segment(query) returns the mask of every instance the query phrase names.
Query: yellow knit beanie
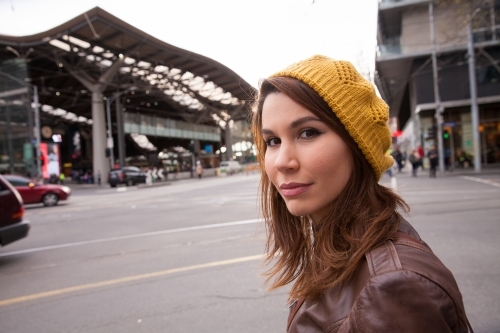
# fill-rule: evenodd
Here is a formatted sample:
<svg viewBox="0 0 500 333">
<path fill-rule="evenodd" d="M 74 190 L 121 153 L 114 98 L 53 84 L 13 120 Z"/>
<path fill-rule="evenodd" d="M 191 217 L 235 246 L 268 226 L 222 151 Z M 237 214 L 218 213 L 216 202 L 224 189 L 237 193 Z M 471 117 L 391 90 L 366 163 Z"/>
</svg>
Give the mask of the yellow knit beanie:
<svg viewBox="0 0 500 333">
<path fill-rule="evenodd" d="M 388 125 L 388 105 L 376 95 L 373 85 L 359 74 L 351 63 L 344 61 L 339 61 L 323 56 L 317 55 L 291 65 L 285 69 L 274 74 L 270 77 L 289 77 L 297 79 L 305 83 L 323 98 L 343 124 L 351 136 L 358 145 L 373 169 L 377 180 L 394 162 L 388 151 L 391 144 L 391 137 Z"/>
</svg>

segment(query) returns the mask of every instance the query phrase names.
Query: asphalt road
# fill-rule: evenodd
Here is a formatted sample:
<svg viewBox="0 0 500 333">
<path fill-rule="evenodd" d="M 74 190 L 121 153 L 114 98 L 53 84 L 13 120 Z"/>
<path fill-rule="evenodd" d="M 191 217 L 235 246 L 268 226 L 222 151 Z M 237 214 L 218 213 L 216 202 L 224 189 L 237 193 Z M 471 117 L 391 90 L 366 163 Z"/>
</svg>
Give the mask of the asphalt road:
<svg viewBox="0 0 500 333">
<path fill-rule="evenodd" d="M 27 238 L 0 249 L 0 332 L 284 332 L 287 317 L 286 290 L 269 293 L 265 292 L 262 261 L 265 236 L 263 227 L 258 221 L 257 195 L 258 175 L 236 175 L 231 177 L 184 180 L 166 186 L 147 188 L 74 188 L 71 200 L 56 207 L 31 206 L 27 208 L 26 217 L 33 225 Z M 469 318 L 476 332 L 500 332 L 500 260 L 500 173 L 462 176 L 456 175 L 430 179 L 422 175 L 415 179 L 405 173 L 397 176 L 397 189 L 412 207 L 409 219 L 424 239 L 454 274 L 461 289 Z M 383 178 L 381 182 L 389 184 L 389 178 Z"/>
</svg>

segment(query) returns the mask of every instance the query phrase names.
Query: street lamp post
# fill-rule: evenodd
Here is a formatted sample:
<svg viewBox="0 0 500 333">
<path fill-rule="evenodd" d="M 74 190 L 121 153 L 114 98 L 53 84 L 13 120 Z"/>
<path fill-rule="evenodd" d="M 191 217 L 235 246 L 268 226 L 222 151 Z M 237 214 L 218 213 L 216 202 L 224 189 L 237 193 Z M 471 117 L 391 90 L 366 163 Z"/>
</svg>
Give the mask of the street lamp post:
<svg viewBox="0 0 500 333">
<path fill-rule="evenodd" d="M 106 111 L 108 127 L 107 132 L 107 144 L 106 146 L 108 150 L 109 148 L 110 158 L 110 170 L 113 170 L 114 162 L 114 154 L 113 150 L 114 146 L 112 134 L 111 118 L 110 113 L 110 98 L 106 98 Z"/>
<path fill-rule="evenodd" d="M 112 135 L 112 128 L 110 110 L 110 104 L 119 97 L 124 94 L 132 90 L 136 89 L 135 85 L 120 92 L 114 93 L 112 97 L 110 97 L 106 98 L 106 113 L 108 126 L 107 133 L 108 131 L 107 138 L 107 147 L 110 151 L 110 161 L 111 169 L 113 169 L 114 163 L 114 153 L 113 149 L 114 147 L 114 143 Z M 118 124 L 119 127 L 122 124 Z M 118 132 L 121 133 L 121 131 Z M 120 142 L 120 137 L 119 140 Z"/>
</svg>

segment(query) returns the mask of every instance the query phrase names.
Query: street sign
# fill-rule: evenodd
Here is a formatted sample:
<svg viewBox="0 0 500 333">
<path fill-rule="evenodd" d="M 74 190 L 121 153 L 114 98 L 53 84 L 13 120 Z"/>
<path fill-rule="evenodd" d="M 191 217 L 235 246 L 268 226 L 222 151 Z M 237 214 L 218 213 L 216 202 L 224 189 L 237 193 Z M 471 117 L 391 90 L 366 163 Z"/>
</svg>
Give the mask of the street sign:
<svg viewBox="0 0 500 333">
<path fill-rule="evenodd" d="M 443 127 L 454 127 L 458 124 L 455 122 L 445 122 L 444 124 L 443 122 Z"/>
</svg>

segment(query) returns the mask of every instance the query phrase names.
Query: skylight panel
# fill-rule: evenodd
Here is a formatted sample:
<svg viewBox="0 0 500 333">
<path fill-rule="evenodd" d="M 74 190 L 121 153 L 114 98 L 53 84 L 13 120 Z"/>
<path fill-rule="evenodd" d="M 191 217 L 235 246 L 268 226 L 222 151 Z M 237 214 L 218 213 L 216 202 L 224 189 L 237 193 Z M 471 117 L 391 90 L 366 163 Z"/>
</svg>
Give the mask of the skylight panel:
<svg viewBox="0 0 500 333">
<path fill-rule="evenodd" d="M 169 69 L 167 66 L 159 65 L 154 68 L 154 71 L 159 73 L 163 73 Z"/>
<path fill-rule="evenodd" d="M 78 45 L 79 46 L 83 48 L 88 48 L 90 47 L 90 43 L 87 42 L 79 39 L 78 38 L 66 35 L 65 34 L 62 38 L 72 44 Z"/>
<path fill-rule="evenodd" d="M 190 80 L 195 77 L 194 76 L 193 74 L 189 72 L 185 72 L 182 76 L 181 78 L 183 81 L 186 80 Z"/>
<path fill-rule="evenodd" d="M 150 68 L 151 66 L 151 64 L 147 62 L 143 61 L 138 61 L 140 62 L 136 65 L 139 67 L 146 68 Z"/>
<path fill-rule="evenodd" d="M 103 60 L 99 63 L 102 65 L 106 67 L 110 67 L 112 65 L 112 61 L 106 59 L 104 60 Z"/>
<path fill-rule="evenodd" d="M 56 39 L 52 39 L 54 40 L 49 41 L 50 44 L 61 49 L 66 51 L 69 52 L 71 48 L 69 44 L 63 42 Z"/>
<path fill-rule="evenodd" d="M 127 57 L 124 59 L 124 63 L 128 65 L 130 65 L 136 62 L 136 60 L 132 58 L 128 57 Z"/>
<path fill-rule="evenodd" d="M 49 113 L 55 114 L 53 115 L 61 116 L 66 114 L 67 112 L 68 111 L 58 108 Z"/>
<path fill-rule="evenodd" d="M 69 120 L 75 121 L 79 118 L 75 114 L 71 112 L 67 112 L 67 113 L 61 116 L 63 118 Z"/>
</svg>

